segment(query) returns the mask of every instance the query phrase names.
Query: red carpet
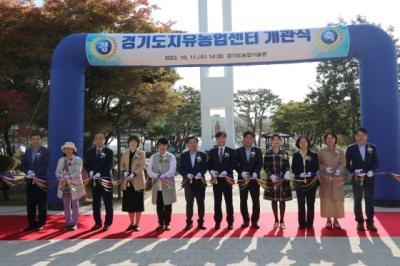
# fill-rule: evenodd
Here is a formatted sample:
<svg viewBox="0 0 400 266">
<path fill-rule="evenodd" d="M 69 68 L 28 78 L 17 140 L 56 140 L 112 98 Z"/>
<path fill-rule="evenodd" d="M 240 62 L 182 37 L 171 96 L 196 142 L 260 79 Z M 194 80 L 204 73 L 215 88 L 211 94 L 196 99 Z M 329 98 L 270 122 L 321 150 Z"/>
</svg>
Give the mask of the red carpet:
<svg viewBox="0 0 400 266">
<path fill-rule="evenodd" d="M 94 232 L 89 230 L 93 223 L 93 218 L 89 215 L 81 215 L 79 221 L 79 227 L 77 231 L 71 232 L 65 232 L 60 230 L 64 224 L 64 219 L 62 215 L 49 215 L 47 224 L 44 230 L 40 232 L 21 233 L 21 231 L 26 225 L 26 216 L 0 216 L 0 240 L 37 240 L 60 239 L 113 239 L 136 238 L 200 238 L 223 237 L 290 237 L 294 236 L 301 237 L 323 236 L 342 237 L 359 237 L 372 236 L 376 237 L 387 236 L 395 237 L 400 235 L 400 212 L 382 212 L 376 213 L 376 225 L 378 229 L 378 233 L 364 232 L 358 232 L 355 230 L 356 224 L 352 213 L 346 213 L 346 218 L 340 220 L 343 230 L 326 229 L 322 229 L 325 221 L 316 214 L 315 227 L 314 231 L 297 229 L 297 213 L 286 213 L 286 223 L 287 229 L 283 230 L 274 230 L 272 227 L 273 221 L 273 217 L 272 213 L 262 213 L 260 221 L 261 228 L 257 230 L 249 228 L 242 229 L 240 226 L 242 221 L 240 213 L 235 213 L 235 218 L 234 229 L 229 232 L 226 228 L 226 221 L 223 222 L 220 230 L 214 230 L 213 213 L 206 214 L 206 230 L 198 230 L 194 227 L 191 231 L 184 231 L 185 221 L 185 214 L 173 214 L 171 225 L 172 231 L 155 232 L 154 230 L 157 225 L 157 218 L 156 214 L 151 214 L 143 215 L 141 221 L 142 231 L 129 233 L 124 232 L 129 223 L 127 215 L 115 215 L 113 224 L 108 232 L 103 232 L 100 230 Z"/>
</svg>

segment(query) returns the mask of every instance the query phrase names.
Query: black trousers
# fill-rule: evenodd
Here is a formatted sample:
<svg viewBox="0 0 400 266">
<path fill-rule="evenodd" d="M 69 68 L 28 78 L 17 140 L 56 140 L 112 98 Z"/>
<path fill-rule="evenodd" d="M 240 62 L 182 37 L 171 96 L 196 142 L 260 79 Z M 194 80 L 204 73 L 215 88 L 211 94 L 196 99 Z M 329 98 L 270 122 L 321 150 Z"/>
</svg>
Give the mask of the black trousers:
<svg viewBox="0 0 400 266">
<path fill-rule="evenodd" d="M 101 199 L 103 199 L 105 207 L 106 214 L 105 216 L 105 220 L 104 224 L 107 225 L 111 225 L 113 221 L 113 195 L 112 191 L 106 191 L 100 184 L 98 180 L 95 180 L 96 184 L 94 187 L 93 182 L 91 184 L 92 195 L 93 199 L 92 204 L 93 212 L 93 216 L 96 224 L 101 225 L 102 225 L 101 212 Z"/>
<path fill-rule="evenodd" d="M 219 178 L 218 180 L 218 184 L 214 185 L 213 184 L 214 202 L 214 220 L 216 224 L 220 224 L 222 220 L 222 210 L 221 206 L 222 202 L 222 196 L 224 197 L 226 208 L 227 217 L 226 218 L 228 225 L 232 225 L 234 221 L 234 214 L 232 198 L 232 186 L 228 184 L 225 180 Z"/>
<path fill-rule="evenodd" d="M 162 195 L 162 191 L 158 191 L 157 194 L 157 199 L 156 206 L 158 218 L 158 221 L 160 225 L 169 225 L 171 220 L 172 208 L 172 204 L 168 205 L 164 205 L 163 197 Z"/>
<path fill-rule="evenodd" d="M 375 177 L 365 177 L 364 182 L 363 180 L 363 185 L 358 181 L 353 178 L 352 183 L 353 192 L 354 198 L 354 208 L 355 220 L 360 223 L 364 223 L 364 219 L 362 207 L 362 199 L 364 193 L 365 201 L 365 210 L 367 218 L 366 221 L 368 224 L 374 222 L 374 199 L 375 181 Z"/>
<path fill-rule="evenodd" d="M 243 222 L 245 223 L 249 223 L 250 219 L 247 202 L 248 200 L 248 194 L 250 193 L 252 201 L 252 210 L 251 223 L 254 224 L 258 223 L 259 218 L 260 214 L 260 186 L 255 182 L 257 181 L 250 181 L 248 185 L 244 188 L 240 190 L 240 210 L 243 218 Z"/>
<path fill-rule="evenodd" d="M 185 189 L 186 209 L 186 222 L 187 224 L 191 224 L 194 222 L 192 221 L 193 213 L 194 199 L 196 199 L 197 206 L 198 210 L 198 222 L 199 226 L 204 224 L 205 202 L 205 186 L 201 180 L 194 180 L 193 179 L 192 184 L 186 183 L 184 189 Z"/>
<path fill-rule="evenodd" d="M 315 202 L 316 192 L 316 188 L 312 188 L 309 190 L 305 191 L 299 190 L 301 189 L 296 189 L 297 200 L 298 206 L 298 224 L 302 227 L 313 226 L 314 220 Z"/>
<path fill-rule="evenodd" d="M 28 222 L 30 227 L 37 227 L 44 226 L 46 222 L 47 216 L 47 192 L 43 191 L 35 185 L 31 184 L 27 184 L 26 190 L 27 204 L 27 212 Z M 38 211 L 38 219 L 36 219 L 36 214 Z"/>
</svg>

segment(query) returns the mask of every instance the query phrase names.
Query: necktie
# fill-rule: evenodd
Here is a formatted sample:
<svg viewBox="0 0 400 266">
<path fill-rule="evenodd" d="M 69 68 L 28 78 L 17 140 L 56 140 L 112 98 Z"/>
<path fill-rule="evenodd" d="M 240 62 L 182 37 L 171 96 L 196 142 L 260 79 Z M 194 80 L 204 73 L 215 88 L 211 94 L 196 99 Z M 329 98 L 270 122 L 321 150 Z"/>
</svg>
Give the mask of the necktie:
<svg viewBox="0 0 400 266">
<path fill-rule="evenodd" d="M 222 162 L 223 158 L 223 148 L 220 148 L 219 153 L 219 158 L 220 164 Z"/>
</svg>

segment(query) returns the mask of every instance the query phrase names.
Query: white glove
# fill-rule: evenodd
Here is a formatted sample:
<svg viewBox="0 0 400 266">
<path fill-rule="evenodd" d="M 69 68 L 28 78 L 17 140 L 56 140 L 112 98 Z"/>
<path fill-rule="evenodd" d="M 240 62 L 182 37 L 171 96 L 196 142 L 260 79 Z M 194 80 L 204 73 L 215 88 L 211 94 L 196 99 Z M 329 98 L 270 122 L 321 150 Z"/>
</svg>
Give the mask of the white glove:
<svg viewBox="0 0 400 266">
<path fill-rule="evenodd" d="M 255 172 L 253 172 L 251 180 L 252 179 L 257 179 L 258 177 L 257 173 Z"/>
<path fill-rule="evenodd" d="M 220 176 L 222 177 L 226 177 L 227 176 L 227 172 L 226 171 L 222 171 L 224 172 L 221 172 Z"/>
<path fill-rule="evenodd" d="M 94 171 L 90 171 L 90 175 L 89 173 L 90 177 L 93 177 L 94 173 Z"/>
<path fill-rule="evenodd" d="M 36 175 L 35 174 L 34 171 L 30 170 L 29 170 L 27 174 L 28 177 L 32 177 Z"/>
<path fill-rule="evenodd" d="M 129 173 L 128 171 L 124 171 L 123 173 L 124 177 L 128 177 Z"/>
<path fill-rule="evenodd" d="M 70 179 L 70 176 L 68 175 L 64 175 L 63 178 L 66 179 Z"/>
<path fill-rule="evenodd" d="M 249 174 L 248 172 L 243 171 L 241 174 L 241 175 L 243 178 L 247 178 Z"/>
<path fill-rule="evenodd" d="M 272 176 L 270 177 L 272 181 L 273 182 L 277 181 L 278 177 L 277 176 L 273 174 L 274 175 L 270 175 Z"/>
<path fill-rule="evenodd" d="M 370 171 L 367 172 L 367 176 L 369 177 L 373 177 L 374 176 L 374 172 L 370 170 Z"/>
<path fill-rule="evenodd" d="M 309 171 L 306 176 L 307 177 L 311 177 L 312 175 L 311 171 L 310 173 Z"/>
<path fill-rule="evenodd" d="M 332 174 L 333 172 L 333 171 L 332 167 L 326 167 L 325 170 L 328 174 Z"/>
<path fill-rule="evenodd" d="M 363 172 L 363 169 L 355 169 L 355 174 L 359 174 Z"/>
<path fill-rule="evenodd" d="M 167 177 L 163 174 L 158 177 L 161 179 L 163 179 Z"/>
<path fill-rule="evenodd" d="M 192 179 L 193 178 L 193 174 L 189 173 L 188 175 L 187 173 L 187 178 Z"/>
<path fill-rule="evenodd" d="M 218 173 L 219 172 L 214 171 L 216 170 L 211 170 L 210 173 L 212 177 L 216 177 Z"/>
<path fill-rule="evenodd" d="M 96 178 L 100 178 L 101 177 L 100 173 L 97 173 L 93 176 Z"/>
<path fill-rule="evenodd" d="M 286 180 L 290 180 L 290 172 L 288 171 L 286 171 L 284 175 L 284 179 Z"/>
<path fill-rule="evenodd" d="M 336 177 L 337 176 L 340 176 L 341 172 L 338 168 L 335 172 Z"/>
<path fill-rule="evenodd" d="M 300 174 L 299 177 L 304 178 L 308 177 L 307 176 L 307 174 L 303 172 L 303 173 Z"/>
<path fill-rule="evenodd" d="M 132 173 L 129 175 L 128 175 L 127 179 L 132 180 L 133 179 L 135 175 Z"/>
<path fill-rule="evenodd" d="M 195 176 L 195 179 L 201 179 L 202 178 L 202 174 L 200 172 L 196 174 L 198 175 Z"/>
</svg>

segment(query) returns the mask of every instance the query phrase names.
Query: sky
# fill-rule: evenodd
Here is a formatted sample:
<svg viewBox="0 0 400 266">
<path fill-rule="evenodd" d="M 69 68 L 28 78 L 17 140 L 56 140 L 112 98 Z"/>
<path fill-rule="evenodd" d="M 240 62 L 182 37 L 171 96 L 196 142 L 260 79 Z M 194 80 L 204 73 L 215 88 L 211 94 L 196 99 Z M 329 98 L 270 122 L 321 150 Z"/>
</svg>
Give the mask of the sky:
<svg viewBox="0 0 400 266">
<path fill-rule="evenodd" d="M 232 31 L 276 30 L 323 27 L 332 22 L 337 22 L 340 16 L 349 22 L 359 14 L 366 17 L 369 21 L 380 24 L 385 28 L 390 25 L 395 27 L 395 36 L 400 37 L 400 19 L 398 9 L 394 6 L 397 1 L 389 0 L 342 0 L 328 1 L 306 0 L 302 1 L 290 0 L 271 1 L 265 0 L 232 0 Z M 291 100 L 298 101 L 303 100 L 309 90 L 309 86 L 315 85 L 316 67 L 318 63 L 302 63 L 296 64 L 249 66 L 234 66 L 234 91 L 252 88 L 269 88 L 286 102 Z M 156 4 L 160 9 L 153 13 L 153 18 L 160 21 L 175 21 L 174 29 L 190 32 L 198 32 L 198 11 L 197 6 L 198 0 L 150 0 L 151 4 Z M 208 0 L 209 20 L 209 32 L 222 31 L 222 0 Z M 182 78 L 176 85 L 188 85 L 200 89 L 200 71 L 198 67 L 176 69 Z"/>
<path fill-rule="evenodd" d="M 263 0 L 232 0 L 232 31 L 239 31 L 276 30 L 323 27 L 332 22 L 337 22 L 339 17 L 351 22 L 357 15 L 365 16 L 369 21 L 380 24 L 385 28 L 390 25 L 395 27 L 395 36 L 400 37 L 400 21 L 398 9 L 395 0 L 336 0 L 332 1 L 314 0 L 281 0 L 277 1 Z M 273 93 L 279 95 L 284 102 L 292 100 L 297 101 L 303 100 L 309 90 L 309 86 L 315 86 L 316 67 L 318 63 L 301 63 L 297 64 L 269 65 L 247 66 L 234 66 L 234 91 L 252 88 L 266 88 L 271 89 Z M 175 21 L 174 29 L 190 32 L 198 32 L 198 0 L 148 0 L 160 8 L 153 13 L 153 19 L 164 22 Z M 222 0 L 208 0 L 209 20 L 209 32 L 222 31 Z M 200 71 L 198 67 L 176 69 L 182 78 L 175 86 L 187 85 L 200 90 Z M 36 4 L 41 4 L 42 0 L 36 0 Z M 213 69 L 218 73 L 218 67 Z"/>
</svg>

